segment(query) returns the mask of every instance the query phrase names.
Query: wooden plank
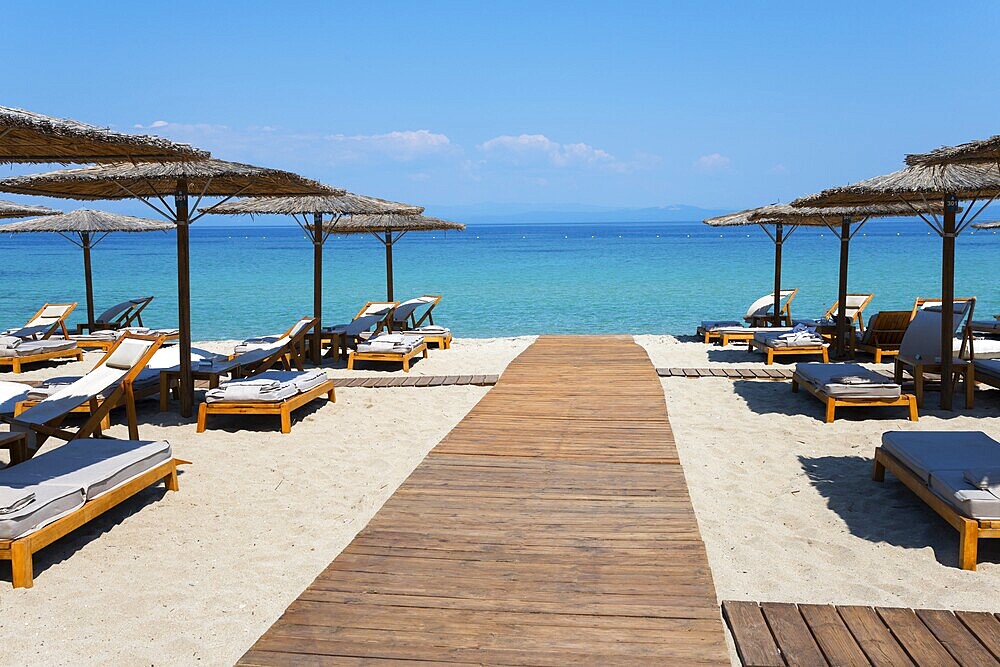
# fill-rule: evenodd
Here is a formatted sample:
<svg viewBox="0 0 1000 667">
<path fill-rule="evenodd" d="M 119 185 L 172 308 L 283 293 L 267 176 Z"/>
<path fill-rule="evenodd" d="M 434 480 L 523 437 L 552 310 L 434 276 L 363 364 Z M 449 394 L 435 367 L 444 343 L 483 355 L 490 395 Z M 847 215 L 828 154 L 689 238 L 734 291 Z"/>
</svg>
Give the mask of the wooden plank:
<svg viewBox="0 0 1000 667">
<path fill-rule="evenodd" d="M 917 610 L 916 615 L 955 659 L 960 664 L 964 667 L 997 667 L 997 660 L 963 624 L 952 612 L 940 610 Z"/>
<path fill-rule="evenodd" d="M 827 664 L 817 644 L 796 605 L 787 603 L 762 603 L 761 609 L 766 620 L 787 664 L 791 666 L 819 666 Z"/>
<path fill-rule="evenodd" d="M 645 352 L 629 337 L 542 337 L 512 362 L 488 394 L 419 465 L 370 522 L 243 658 L 242 664 L 322 664 L 411 660 L 449 663 L 549 665 L 658 664 L 729 664 L 721 618 L 706 556 L 667 419 L 662 388 Z M 415 386 L 481 382 L 486 377 L 469 375 L 422 377 Z"/>
<path fill-rule="evenodd" d="M 956 611 L 956 616 L 977 638 L 996 660 L 1000 660 L 1000 620 L 988 612 L 978 612 Z"/>
<path fill-rule="evenodd" d="M 893 667 L 897 665 L 905 667 L 913 665 L 911 659 L 876 612 L 871 607 L 853 606 L 840 606 L 837 611 L 874 667 Z"/>
<path fill-rule="evenodd" d="M 745 667 L 783 667 L 785 663 L 770 631 L 758 604 L 754 602 L 724 601 L 722 605 L 723 614 L 733 635 L 739 657 Z"/>
<path fill-rule="evenodd" d="M 877 607 L 877 612 L 895 637 L 917 664 L 922 665 L 934 665 L 938 667 L 950 667 L 959 665 L 911 609 Z"/>
<path fill-rule="evenodd" d="M 831 665 L 856 667 L 867 667 L 870 663 L 834 607 L 830 605 L 817 605 L 801 604 L 799 610 L 826 659 Z"/>
</svg>

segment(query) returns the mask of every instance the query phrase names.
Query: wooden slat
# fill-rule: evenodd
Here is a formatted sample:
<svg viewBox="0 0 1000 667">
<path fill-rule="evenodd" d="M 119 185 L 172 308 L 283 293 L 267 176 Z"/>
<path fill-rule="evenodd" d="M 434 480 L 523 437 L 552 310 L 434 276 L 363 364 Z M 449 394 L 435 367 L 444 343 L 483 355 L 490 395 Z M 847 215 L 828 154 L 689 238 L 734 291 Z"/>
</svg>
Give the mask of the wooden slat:
<svg viewBox="0 0 1000 667">
<path fill-rule="evenodd" d="M 784 603 L 762 603 L 761 609 L 786 662 L 789 666 L 821 666 L 827 664 L 816 642 L 798 609 L 794 604 Z"/>
<path fill-rule="evenodd" d="M 996 659 L 1000 661 L 1000 620 L 988 612 L 976 612 L 956 611 L 956 616 L 977 638 L 983 645 Z"/>
<path fill-rule="evenodd" d="M 359 534 L 245 655 L 240 664 L 349 664 L 407 660 L 453 664 L 561 665 L 647 664 L 728 665 L 728 654 L 708 563 L 667 418 L 662 388 L 645 352 L 628 337 L 542 337 L 510 364 L 497 384 L 427 456 Z M 416 386 L 482 382 L 478 375 L 422 378 Z"/>
<path fill-rule="evenodd" d="M 830 605 L 810 605 L 802 604 L 799 609 L 812 634 L 828 662 L 841 667 L 867 667 L 870 663 L 834 607 Z"/>
<path fill-rule="evenodd" d="M 916 615 L 927 627 L 958 663 L 965 667 L 997 667 L 997 660 L 962 623 L 952 612 L 940 610 L 917 610 Z"/>
<path fill-rule="evenodd" d="M 906 667 L 914 664 L 908 655 L 876 612 L 871 607 L 851 606 L 840 606 L 837 611 L 870 661 L 876 667 L 892 667 L 899 666 Z"/>
<path fill-rule="evenodd" d="M 783 667 L 785 663 L 764 618 L 759 606 L 756 602 L 727 601 L 722 604 L 723 613 L 733 635 L 740 659 L 746 667 Z"/>
<path fill-rule="evenodd" d="M 958 664 L 911 609 L 891 608 L 884 608 L 878 607 L 876 611 L 905 650 L 919 665 L 934 665 L 938 667 L 951 667 Z"/>
</svg>

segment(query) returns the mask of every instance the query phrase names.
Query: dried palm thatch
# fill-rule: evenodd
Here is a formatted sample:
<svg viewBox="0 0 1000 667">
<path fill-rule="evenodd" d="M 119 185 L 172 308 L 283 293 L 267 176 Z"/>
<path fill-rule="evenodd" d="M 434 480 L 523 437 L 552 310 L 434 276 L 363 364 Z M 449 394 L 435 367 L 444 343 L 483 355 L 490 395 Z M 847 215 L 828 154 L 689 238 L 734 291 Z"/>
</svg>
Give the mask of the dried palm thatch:
<svg viewBox="0 0 1000 667">
<path fill-rule="evenodd" d="M 795 200 L 791 205 L 796 208 L 809 207 L 864 206 L 883 203 L 909 202 L 919 209 L 919 205 L 926 207 L 936 200 L 942 200 L 947 195 L 954 195 L 960 200 L 988 199 L 1000 195 L 1000 170 L 994 165 L 934 165 L 930 166 L 914 166 L 845 186 L 833 188 Z"/>
<path fill-rule="evenodd" d="M 159 197 L 172 194 L 177 190 L 179 181 L 186 179 L 188 192 L 202 196 L 273 195 L 340 195 L 346 191 L 328 187 L 290 172 L 213 159 L 186 162 L 126 163 L 105 164 L 9 178 L 0 180 L 0 191 L 87 200 Z"/>
<path fill-rule="evenodd" d="M 100 162 L 196 160 L 210 158 L 210 153 L 154 136 L 125 134 L 67 119 L 57 118 L 9 107 L 0 107 L 0 163 L 95 163 Z"/>
<path fill-rule="evenodd" d="M 297 215 L 330 214 L 337 215 L 380 214 L 393 213 L 407 215 L 420 215 L 424 208 L 348 192 L 342 195 L 317 196 L 259 197 L 250 197 L 222 204 L 213 208 L 211 212 L 217 214 L 264 214 Z"/>
<path fill-rule="evenodd" d="M 859 206 L 844 206 L 821 208 L 797 208 L 787 204 L 774 204 L 707 219 L 703 223 L 716 227 L 758 225 L 762 224 L 769 225 L 780 223 L 788 225 L 824 227 L 835 224 L 839 224 L 844 216 L 849 216 L 857 222 L 873 217 L 914 216 L 914 207 L 922 212 L 929 211 L 939 212 L 943 210 L 941 203 L 937 202 L 928 207 L 918 206 L 912 207 L 904 203 L 894 203 Z"/>
<path fill-rule="evenodd" d="M 995 163 L 1000 161 L 1000 136 L 994 136 L 988 139 L 969 142 L 953 146 L 945 146 L 923 154 L 912 154 L 906 156 L 906 164 L 911 166 L 924 165 L 936 165 L 961 163 L 965 164 L 974 163 Z"/>
<path fill-rule="evenodd" d="M 467 227 L 463 224 L 421 215 L 408 215 L 387 214 L 383 215 L 356 215 L 339 220 L 335 226 L 328 227 L 330 231 L 336 234 L 369 233 L 391 233 L 415 231 L 432 231 L 463 230 Z"/>
<path fill-rule="evenodd" d="M 20 218 L 32 216 L 37 216 L 54 215 L 60 213 L 59 211 L 42 206 L 21 204 L 0 200 L 0 218 Z"/>
<path fill-rule="evenodd" d="M 972 227 L 978 229 L 1000 229 L 1000 220 L 996 221 L 990 221 L 978 223 L 973 224 Z"/>
<path fill-rule="evenodd" d="M 174 229 L 175 225 L 169 222 L 88 209 L 81 209 L 69 212 L 0 225 L 0 233 L 52 232 L 57 233 L 81 233 L 102 234 L 114 232 L 132 232 L 165 231 Z"/>
</svg>

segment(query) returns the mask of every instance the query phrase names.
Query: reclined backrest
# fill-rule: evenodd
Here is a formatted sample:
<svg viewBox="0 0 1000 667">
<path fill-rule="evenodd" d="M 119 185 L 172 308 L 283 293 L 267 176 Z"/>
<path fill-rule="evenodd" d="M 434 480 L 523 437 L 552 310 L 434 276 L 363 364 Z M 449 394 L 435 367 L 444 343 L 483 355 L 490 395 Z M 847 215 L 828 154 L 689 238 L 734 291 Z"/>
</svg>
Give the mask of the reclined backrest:
<svg viewBox="0 0 1000 667">
<path fill-rule="evenodd" d="M 750 305 L 746 312 L 745 318 L 761 317 L 772 312 L 774 299 L 774 293 L 772 292 L 767 295 L 759 298 Z M 791 299 L 797 292 L 797 288 L 792 290 L 783 290 L 780 292 L 781 306 L 782 310 L 786 309 Z"/>
<path fill-rule="evenodd" d="M 940 306 L 930 306 L 919 309 L 907 328 L 900 345 L 900 355 L 908 358 L 922 360 L 931 364 L 940 362 L 942 345 L 941 336 L 941 323 L 942 311 Z M 952 317 L 953 324 L 952 331 L 952 337 L 962 329 L 963 322 L 972 312 L 975 299 L 971 299 L 956 303 Z"/>
<path fill-rule="evenodd" d="M 871 316 L 861 341 L 865 345 L 876 345 L 885 349 L 891 349 L 899 346 L 910 322 L 911 311 L 880 311 Z"/>
<path fill-rule="evenodd" d="M 50 304 L 46 303 L 26 324 L 24 328 L 38 328 L 41 333 L 41 338 L 48 338 L 54 334 L 57 330 L 62 329 L 64 337 L 69 335 L 65 325 L 65 320 L 78 304 L 74 302 L 66 304 Z"/>
</svg>

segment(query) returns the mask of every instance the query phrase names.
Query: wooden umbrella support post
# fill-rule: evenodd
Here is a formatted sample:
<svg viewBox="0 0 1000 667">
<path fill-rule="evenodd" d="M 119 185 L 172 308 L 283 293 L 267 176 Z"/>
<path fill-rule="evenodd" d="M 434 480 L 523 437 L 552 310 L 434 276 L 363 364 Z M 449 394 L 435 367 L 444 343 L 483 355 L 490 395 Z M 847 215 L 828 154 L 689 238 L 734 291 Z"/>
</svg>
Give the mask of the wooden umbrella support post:
<svg viewBox="0 0 1000 667">
<path fill-rule="evenodd" d="M 843 215 L 841 221 L 841 225 L 839 237 L 840 243 L 839 277 L 838 292 L 838 305 L 836 327 L 836 358 L 843 359 L 847 353 L 847 299 L 848 283 L 849 251 L 852 219 L 851 215 Z"/>
<path fill-rule="evenodd" d="M 944 210 L 942 220 L 942 268 L 941 369 L 941 408 L 945 410 L 953 410 L 953 348 L 954 326 L 954 292 L 955 243 L 958 232 L 956 222 L 959 201 L 955 195 L 946 194 L 944 198 Z"/>
<path fill-rule="evenodd" d="M 190 362 L 192 342 L 191 335 L 190 294 L 189 220 L 188 195 L 188 184 L 186 178 L 182 177 L 178 179 L 174 196 L 175 204 L 175 216 L 177 247 L 178 300 L 179 354 L 180 363 L 179 368 L 180 414 L 184 417 L 190 417 L 193 413 L 193 395 L 194 391 L 193 376 Z"/>
<path fill-rule="evenodd" d="M 313 245 L 314 274 L 313 295 L 313 316 L 316 320 L 311 349 L 311 355 L 313 363 L 318 366 L 321 361 L 322 333 L 322 304 L 323 260 L 324 233 L 322 215 L 321 213 L 313 213 L 313 235 L 312 239 Z"/>
<path fill-rule="evenodd" d="M 85 283 L 87 306 L 87 321 L 89 326 L 93 326 L 95 319 L 95 314 L 91 262 L 91 240 L 89 232 L 80 232 L 80 243 L 83 253 L 83 260 L 85 276 Z"/>
<path fill-rule="evenodd" d="M 783 223 L 779 222 L 775 225 L 775 233 L 773 240 L 775 245 L 774 278 L 773 326 L 777 327 L 781 325 L 781 288 L 782 266 L 782 254 L 784 238 L 783 231 Z"/>
<path fill-rule="evenodd" d="M 394 301 L 393 278 L 393 260 L 392 255 L 393 245 L 395 241 L 390 230 L 386 230 L 384 239 L 385 249 L 386 277 L 387 301 Z"/>
</svg>

